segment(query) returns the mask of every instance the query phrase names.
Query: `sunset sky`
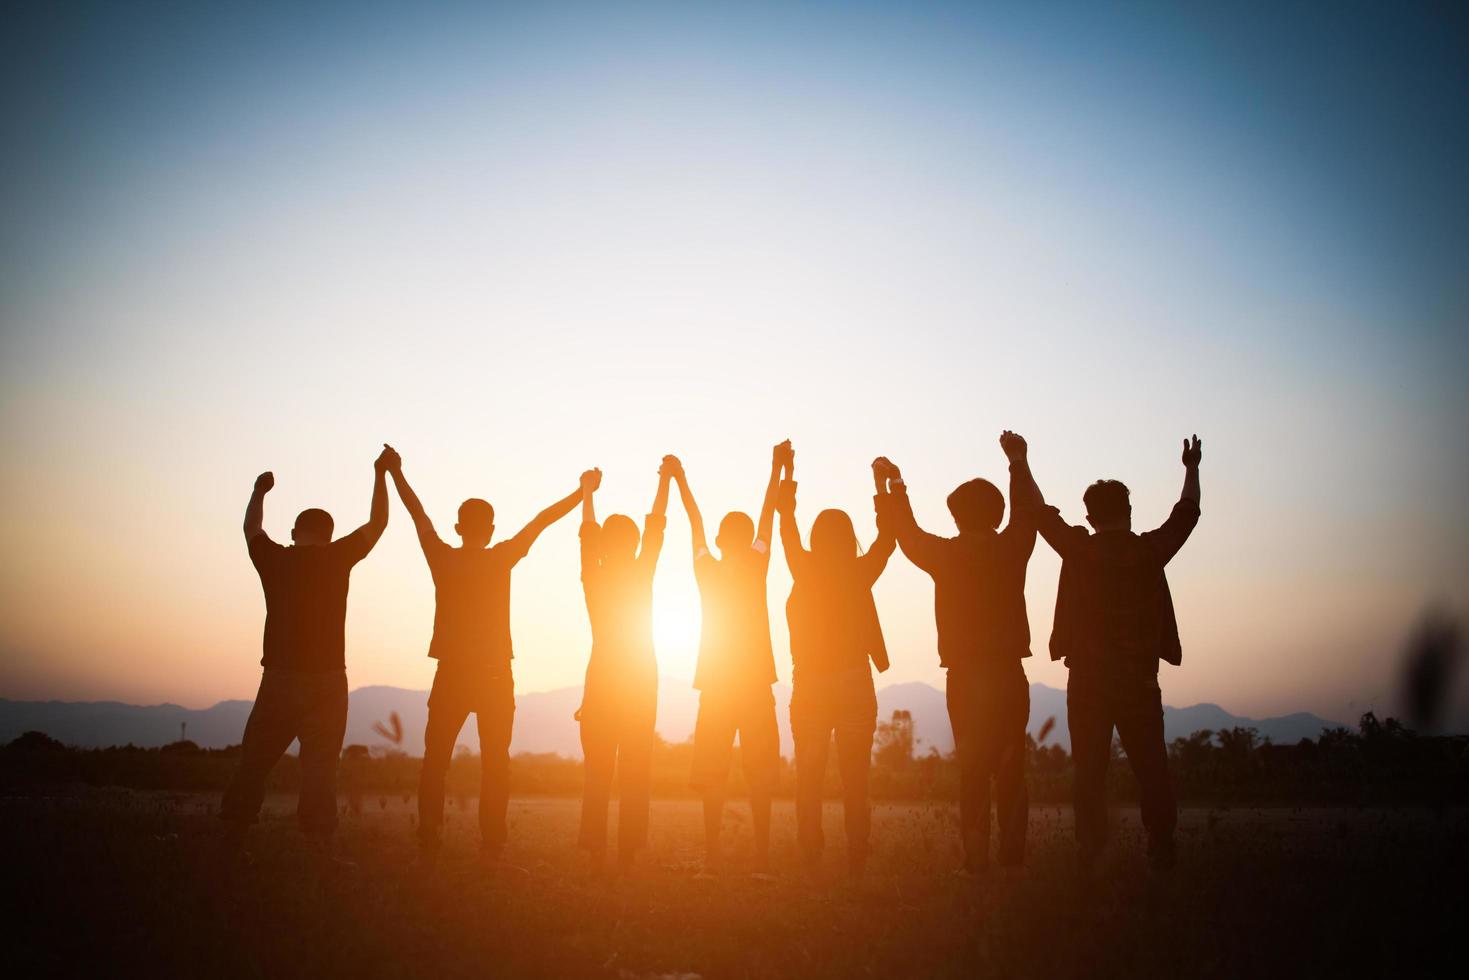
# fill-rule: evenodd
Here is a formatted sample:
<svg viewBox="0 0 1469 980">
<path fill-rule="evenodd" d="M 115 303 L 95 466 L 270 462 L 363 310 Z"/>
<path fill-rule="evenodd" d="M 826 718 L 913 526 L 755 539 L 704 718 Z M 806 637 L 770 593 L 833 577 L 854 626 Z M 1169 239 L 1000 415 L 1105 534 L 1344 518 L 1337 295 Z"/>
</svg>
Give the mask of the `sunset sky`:
<svg viewBox="0 0 1469 980">
<path fill-rule="evenodd" d="M 1184 640 L 1184 665 L 1161 673 L 1166 703 L 1210 701 L 1256 716 L 1306 709 L 1340 721 L 1395 706 L 1399 647 L 1429 605 L 1469 610 L 1465 376 L 1469 361 L 1469 43 L 1443 11 L 1384 4 L 1185 8 L 1168 5 L 771 4 L 272 5 L 32 3 L 8 8 L 0 46 L 0 697 L 201 705 L 254 695 L 264 604 L 239 528 L 255 474 L 275 471 L 265 527 L 282 541 L 300 508 L 325 506 L 344 532 L 367 518 L 373 456 L 389 441 L 446 539 L 463 497 L 489 498 L 508 534 L 600 465 L 599 511 L 646 512 L 662 454 L 679 453 L 710 525 L 728 509 L 756 510 L 775 441 L 795 441 L 803 523 L 826 505 L 849 509 L 865 539 L 873 533 L 869 460 L 884 453 L 902 465 L 922 523 L 952 534 L 943 497 L 970 476 L 1004 480 L 999 430 L 1023 432 L 1041 488 L 1077 523 L 1083 487 L 1104 475 L 1130 484 L 1138 526 L 1160 523 L 1180 490 L 1182 437 L 1203 436 L 1203 521 L 1169 571 Z M 397 497 L 385 538 L 353 575 L 347 656 L 351 684 L 428 688 L 433 585 Z M 549 530 L 516 574 L 513 605 L 517 687 L 530 692 L 580 683 L 590 645 L 571 517 Z M 876 590 L 894 666 L 879 682 L 940 682 L 929 579 L 897 555 Z M 686 522 L 675 497 L 656 587 L 657 650 L 664 677 L 690 679 L 699 622 Z M 1033 680 L 1063 687 L 1066 671 L 1046 653 L 1059 562 L 1042 542 L 1029 568 Z M 778 664 L 790 680 L 782 606 L 791 580 L 777 557 L 769 585 Z"/>
</svg>

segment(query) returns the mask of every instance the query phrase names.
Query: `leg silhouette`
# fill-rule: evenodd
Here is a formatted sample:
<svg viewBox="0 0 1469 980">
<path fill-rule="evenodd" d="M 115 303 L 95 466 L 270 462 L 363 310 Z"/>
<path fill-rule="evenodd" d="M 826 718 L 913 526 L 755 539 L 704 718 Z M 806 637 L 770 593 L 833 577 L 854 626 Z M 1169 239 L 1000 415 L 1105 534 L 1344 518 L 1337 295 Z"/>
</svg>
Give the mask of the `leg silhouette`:
<svg viewBox="0 0 1469 980">
<path fill-rule="evenodd" d="M 298 730 L 300 745 L 301 783 L 298 818 L 302 830 L 311 835 L 321 837 L 331 834 L 337 823 L 336 775 L 342 748 L 348 710 L 348 692 L 345 672 L 329 672 L 313 678 L 300 707 Z"/>
<path fill-rule="evenodd" d="M 482 850 L 487 854 L 498 854 L 505 844 L 507 836 L 507 813 L 509 798 L 509 754 L 515 711 L 513 681 L 508 676 L 494 680 L 485 702 L 480 705 L 476 715 L 481 757 L 481 781 L 479 812 Z"/>
<path fill-rule="evenodd" d="M 425 732 L 425 750 L 421 768 L 418 792 L 419 824 L 418 831 L 421 845 L 434 850 L 440 845 L 445 801 L 445 782 L 456 741 L 469 713 L 468 705 L 455 703 L 453 697 L 442 697 L 431 702 Z"/>
</svg>

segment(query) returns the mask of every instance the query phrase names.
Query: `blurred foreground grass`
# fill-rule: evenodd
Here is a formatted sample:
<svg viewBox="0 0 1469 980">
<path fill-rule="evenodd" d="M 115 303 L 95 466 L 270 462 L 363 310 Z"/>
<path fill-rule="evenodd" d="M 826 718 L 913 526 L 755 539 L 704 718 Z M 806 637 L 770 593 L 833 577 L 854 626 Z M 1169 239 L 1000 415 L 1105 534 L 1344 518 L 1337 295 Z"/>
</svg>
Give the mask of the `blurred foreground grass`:
<svg viewBox="0 0 1469 980">
<path fill-rule="evenodd" d="M 252 840 L 253 860 L 228 884 L 217 871 L 213 796 L 94 789 L 1 800 L 9 975 L 292 976 L 650 976 L 696 974 L 709 977 L 942 976 L 1378 976 L 1429 963 L 1459 935 L 1469 850 L 1469 814 L 1461 810 L 1283 809 L 1184 810 L 1177 872 L 1160 879 L 1145 871 L 1136 811 L 1118 811 L 1116 843 L 1101 883 L 1084 888 L 1073 878 L 1070 811 L 1050 806 L 1031 810 L 1031 860 L 1024 876 L 963 881 L 949 874 L 959 858 L 952 806 L 885 803 L 874 808 L 874 852 L 867 878 L 856 886 L 843 880 L 840 808 L 827 803 L 828 868 L 816 882 L 796 870 L 793 808 L 777 803 L 774 882 L 743 874 L 751 847 L 747 809 L 731 806 L 733 867 L 715 881 L 695 879 L 703 831 L 698 803 L 655 801 L 648 866 L 630 879 L 589 877 L 574 847 L 577 801 L 520 798 L 512 803 L 508 860 L 525 872 L 478 873 L 473 800 L 451 801 L 445 855 L 433 877 L 414 869 L 412 798 L 369 796 L 360 814 L 345 811 L 337 843 L 356 870 L 323 875 L 310 868 L 292 818 L 293 799 L 272 798 Z"/>
</svg>

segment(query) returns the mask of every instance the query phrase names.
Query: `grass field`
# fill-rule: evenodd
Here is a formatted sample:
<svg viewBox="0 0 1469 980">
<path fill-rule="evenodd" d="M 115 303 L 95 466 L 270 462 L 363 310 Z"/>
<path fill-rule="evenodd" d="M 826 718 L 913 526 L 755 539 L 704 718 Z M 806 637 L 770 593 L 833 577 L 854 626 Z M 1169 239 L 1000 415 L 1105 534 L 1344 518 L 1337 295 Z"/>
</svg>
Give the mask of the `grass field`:
<svg viewBox="0 0 1469 980">
<path fill-rule="evenodd" d="M 296 976 L 701 976 L 715 977 L 936 976 L 1351 976 L 1396 974 L 1460 943 L 1469 813 L 1425 810 L 1184 810 L 1178 870 L 1163 878 L 1145 871 L 1136 811 L 1118 811 L 1117 844 L 1099 883 L 1082 887 L 1071 873 L 1071 818 L 1064 808 L 1032 809 L 1030 865 L 1023 876 L 964 881 L 949 874 L 958 859 L 952 807 L 926 804 L 878 805 L 874 811 L 874 852 L 867 878 L 855 885 L 842 877 L 840 808 L 827 803 L 828 867 L 819 881 L 796 870 L 792 806 L 778 803 L 774 826 L 776 881 L 757 881 L 741 871 L 750 848 L 747 810 L 731 806 L 734 866 L 717 880 L 695 880 L 703 825 L 696 802 L 654 802 L 649 866 L 629 878 L 589 876 L 574 848 L 576 801 L 524 799 L 512 802 L 509 860 L 525 871 L 487 875 L 476 871 L 473 801 L 451 801 L 445 859 L 432 877 L 413 867 L 412 800 L 369 798 L 361 814 L 344 814 L 338 844 L 357 869 L 325 874 L 310 869 L 286 798 L 272 798 L 252 841 L 253 860 L 227 885 L 217 873 L 213 796 L 90 790 L 0 801 L 6 856 L 7 975 Z"/>
</svg>

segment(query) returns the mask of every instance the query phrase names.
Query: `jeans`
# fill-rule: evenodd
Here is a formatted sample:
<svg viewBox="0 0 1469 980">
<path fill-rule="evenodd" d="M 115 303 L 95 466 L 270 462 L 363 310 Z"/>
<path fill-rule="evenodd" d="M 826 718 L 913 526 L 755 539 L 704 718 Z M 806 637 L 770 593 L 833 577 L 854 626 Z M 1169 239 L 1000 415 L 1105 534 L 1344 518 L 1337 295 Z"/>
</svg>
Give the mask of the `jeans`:
<svg viewBox="0 0 1469 980">
<path fill-rule="evenodd" d="M 999 861 L 1012 866 L 1023 863 L 1028 816 L 1028 798 L 1025 780 L 1026 730 L 1029 713 L 1029 687 L 1020 660 L 1007 660 L 973 667 L 949 669 L 946 685 L 946 698 L 960 770 L 960 822 L 967 867 L 976 870 L 988 864 L 991 817 L 992 782 L 999 837 Z"/>
<path fill-rule="evenodd" d="M 1067 701 L 1075 776 L 1074 799 L 1077 842 L 1083 863 L 1096 858 L 1106 840 L 1106 783 L 1114 725 L 1139 786 L 1142 822 L 1148 834 L 1150 850 L 1171 847 L 1177 816 L 1164 740 L 1161 695 L 1155 676 L 1079 674 L 1073 670 L 1068 682 Z"/>
<path fill-rule="evenodd" d="M 712 790 L 721 794 L 727 791 L 733 755 L 733 746 L 738 733 L 743 771 L 752 796 L 763 796 L 768 799 L 778 780 L 780 761 L 780 741 L 773 695 L 769 686 L 760 686 L 747 691 L 701 692 L 693 740 L 691 786 L 698 790 Z"/>
<path fill-rule="evenodd" d="M 344 737 L 348 706 L 346 670 L 320 671 L 265 670 L 244 731 L 240 763 L 222 799 L 221 818 L 241 826 L 256 822 L 264 798 L 266 777 L 295 739 L 300 741 L 300 786 L 297 815 L 301 830 L 312 835 L 328 835 L 334 830 L 337 822 L 336 775 Z"/>
<path fill-rule="evenodd" d="M 796 764 L 796 803 L 799 843 L 808 862 L 815 862 L 824 848 L 822 791 L 831 743 L 834 734 L 843 793 L 843 810 L 849 861 L 859 865 L 866 859 L 870 831 L 869 774 L 877 716 L 877 705 L 870 668 L 864 668 L 811 678 L 798 677 L 794 680 L 790 712 Z"/>
<path fill-rule="evenodd" d="M 620 857 L 628 859 L 647 842 L 652 750 L 654 744 L 657 702 L 656 678 L 649 681 L 611 685 L 605 691 L 597 684 L 588 684 L 580 714 L 585 780 L 579 839 L 579 845 L 599 854 L 606 850 L 608 810 L 615 771 L 619 790 L 618 835 Z"/>
<path fill-rule="evenodd" d="M 431 692 L 425 734 L 425 749 L 418 790 L 420 844 L 431 849 L 439 845 L 445 805 L 445 780 L 459 733 L 471 712 L 475 713 L 480 743 L 481 783 L 479 798 L 479 819 L 482 849 L 496 852 L 504 846 L 507 834 L 506 819 L 509 797 L 509 753 L 515 710 L 513 675 L 507 670 L 491 676 L 439 666 Z"/>
</svg>

